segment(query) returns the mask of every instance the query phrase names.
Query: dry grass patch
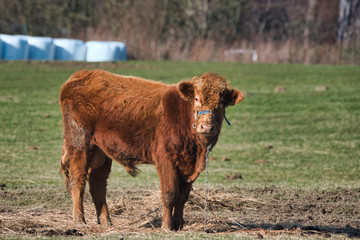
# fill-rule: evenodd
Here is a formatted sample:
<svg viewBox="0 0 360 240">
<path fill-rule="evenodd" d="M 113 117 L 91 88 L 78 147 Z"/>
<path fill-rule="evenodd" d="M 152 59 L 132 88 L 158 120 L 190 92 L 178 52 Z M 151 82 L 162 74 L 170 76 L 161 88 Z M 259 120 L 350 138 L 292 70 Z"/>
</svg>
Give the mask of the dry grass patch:
<svg viewBox="0 0 360 240">
<path fill-rule="evenodd" d="M 217 190 L 212 188 L 208 194 L 208 206 L 206 227 L 204 221 L 205 190 L 194 187 L 185 209 L 185 226 L 183 230 L 177 233 L 161 230 L 162 207 L 159 189 L 152 187 L 147 189 L 143 188 L 121 189 L 110 189 L 108 194 L 113 226 L 105 227 L 97 224 L 95 210 L 89 195 L 86 195 L 85 208 L 87 225 L 74 226 L 72 222 L 71 209 L 71 203 L 65 198 L 71 198 L 61 193 L 59 188 L 39 201 L 30 201 L 22 206 L 18 204 L 8 207 L 2 206 L 0 218 L 1 223 L 0 236 L 5 238 L 24 237 L 63 237 L 68 236 L 101 237 L 126 236 L 140 238 L 146 237 L 161 238 L 169 235 L 179 238 L 193 236 L 211 236 L 215 238 L 224 238 L 237 236 L 254 237 L 266 236 L 271 237 L 279 237 L 283 236 L 294 237 L 313 236 L 331 238 L 360 237 L 360 222 L 358 217 L 360 212 L 360 189 L 348 189 L 340 188 L 333 190 L 325 190 L 315 189 L 302 190 L 290 188 L 260 188 L 254 189 L 238 188 Z M 1 195 L 19 201 L 26 192 L 36 192 L 40 189 L 17 190 L 3 189 Z"/>
</svg>

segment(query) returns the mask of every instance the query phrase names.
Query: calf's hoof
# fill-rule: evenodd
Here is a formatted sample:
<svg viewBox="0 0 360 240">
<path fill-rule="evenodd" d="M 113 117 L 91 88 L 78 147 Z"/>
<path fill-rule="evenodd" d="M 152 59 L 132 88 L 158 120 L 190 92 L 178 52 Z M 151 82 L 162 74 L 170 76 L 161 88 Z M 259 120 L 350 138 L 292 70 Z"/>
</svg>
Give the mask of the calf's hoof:
<svg viewBox="0 0 360 240">
<path fill-rule="evenodd" d="M 79 226 L 80 227 L 86 225 L 86 223 L 85 219 L 74 219 L 73 222 L 75 226 Z"/>
<path fill-rule="evenodd" d="M 98 219 L 98 224 L 99 224 L 106 227 L 111 227 L 113 225 L 110 218 L 105 218 L 107 219 Z"/>
<path fill-rule="evenodd" d="M 166 231 L 173 230 L 173 227 L 171 223 L 167 222 L 162 222 L 161 228 Z"/>
<path fill-rule="evenodd" d="M 184 225 L 184 221 L 182 220 L 178 220 L 180 221 L 176 221 L 174 222 L 174 226 L 173 230 L 178 231 L 182 230 Z"/>
</svg>

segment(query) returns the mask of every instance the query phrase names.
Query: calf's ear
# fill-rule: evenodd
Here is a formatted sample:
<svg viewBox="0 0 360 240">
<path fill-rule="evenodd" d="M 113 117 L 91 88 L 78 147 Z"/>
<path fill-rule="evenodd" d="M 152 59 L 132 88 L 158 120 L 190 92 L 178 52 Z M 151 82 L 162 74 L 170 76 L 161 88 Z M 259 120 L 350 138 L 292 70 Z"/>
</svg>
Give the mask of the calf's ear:
<svg viewBox="0 0 360 240">
<path fill-rule="evenodd" d="M 193 83 L 189 81 L 183 81 L 185 82 L 180 82 L 177 87 L 178 91 L 180 95 L 184 100 L 189 101 L 193 99 L 194 97 L 194 90 Z"/>
<path fill-rule="evenodd" d="M 225 99 L 225 106 L 235 105 L 239 103 L 244 99 L 244 95 L 241 91 L 236 89 L 231 89 L 233 90 L 230 90 Z"/>
</svg>

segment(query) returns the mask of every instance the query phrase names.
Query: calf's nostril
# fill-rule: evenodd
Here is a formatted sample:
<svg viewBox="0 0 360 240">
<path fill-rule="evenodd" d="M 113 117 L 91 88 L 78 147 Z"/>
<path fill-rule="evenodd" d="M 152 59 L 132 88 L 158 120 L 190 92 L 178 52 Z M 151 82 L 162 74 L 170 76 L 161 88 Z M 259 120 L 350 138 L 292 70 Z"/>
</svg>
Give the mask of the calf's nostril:
<svg viewBox="0 0 360 240">
<path fill-rule="evenodd" d="M 199 131 L 203 133 L 212 133 L 214 130 L 214 125 L 210 124 L 200 124 L 199 127 Z"/>
</svg>

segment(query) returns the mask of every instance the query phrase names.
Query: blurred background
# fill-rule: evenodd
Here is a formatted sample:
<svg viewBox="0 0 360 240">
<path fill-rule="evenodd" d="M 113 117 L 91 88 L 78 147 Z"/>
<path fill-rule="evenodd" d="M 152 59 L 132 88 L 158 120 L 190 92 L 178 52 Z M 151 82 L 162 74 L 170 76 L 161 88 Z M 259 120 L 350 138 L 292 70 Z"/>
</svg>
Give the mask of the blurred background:
<svg viewBox="0 0 360 240">
<path fill-rule="evenodd" d="M 149 0 L 143 1 L 113 0 L 0 0 L 0 34 L 16 34 L 57 38 L 71 38 L 86 41 L 118 41 L 127 44 L 127 59 L 193 61 L 224 61 L 245 62 L 347 64 L 360 64 L 360 0 L 198 0 Z"/>
</svg>

